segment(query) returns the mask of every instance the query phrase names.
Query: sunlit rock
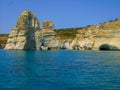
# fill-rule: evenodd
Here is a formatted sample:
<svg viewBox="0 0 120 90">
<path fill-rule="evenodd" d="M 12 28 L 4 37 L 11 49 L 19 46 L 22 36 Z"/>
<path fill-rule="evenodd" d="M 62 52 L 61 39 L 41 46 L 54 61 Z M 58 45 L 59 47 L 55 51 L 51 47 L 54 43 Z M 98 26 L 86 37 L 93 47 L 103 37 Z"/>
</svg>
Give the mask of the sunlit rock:
<svg viewBox="0 0 120 90">
<path fill-rule="evenodd" d="M 34 14 L 30 11 L 28 10 L 24 10 L 26 11 L 22 11 L 24 12 L 19 16 L 16 26 L 14 27 L 9 35 L 7 43 L 5 47 L 5 49 L 36 49 L 35 37 L 35 33 L 39 28 L 40 30 L 39 23 L 39 22 L 35 15 L 36 14 Z"/>
</svg>

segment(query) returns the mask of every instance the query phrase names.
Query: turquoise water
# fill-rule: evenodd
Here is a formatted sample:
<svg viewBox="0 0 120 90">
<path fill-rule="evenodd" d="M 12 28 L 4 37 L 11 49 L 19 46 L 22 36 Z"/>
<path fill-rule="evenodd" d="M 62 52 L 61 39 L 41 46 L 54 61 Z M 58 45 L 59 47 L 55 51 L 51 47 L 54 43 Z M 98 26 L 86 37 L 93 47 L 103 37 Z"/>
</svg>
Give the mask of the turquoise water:
<svg viewBox="0 0 120 90">
<path fill-rule="evenodd" d="M 13 90 L 120 90 L 120 51 L 92 51 L 74 51 L 70 50 L 50 51 L 32 51 L 16 50 L 10 51 L 0 50 L 0 90 L 4 90 L 8 89 Z"/>
</svg>

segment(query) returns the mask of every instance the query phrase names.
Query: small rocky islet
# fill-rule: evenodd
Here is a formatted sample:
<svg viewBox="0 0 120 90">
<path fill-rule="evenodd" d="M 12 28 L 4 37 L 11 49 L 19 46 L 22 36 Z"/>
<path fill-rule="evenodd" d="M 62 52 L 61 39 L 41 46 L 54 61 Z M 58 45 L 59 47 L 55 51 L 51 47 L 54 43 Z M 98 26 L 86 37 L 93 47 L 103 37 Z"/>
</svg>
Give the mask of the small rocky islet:
<svg viewBox="0 0 120 90">
<path fill-rule="evenodd" d="M 4 49 L 11 50 L 45 50 L 58 49 L 62 49 L 81 50 L 120 50 L 120 23 L 118 23 L 117 27 L 112 24 L 114 28 L 108 28 L 107 25 L 113 23 L 113 22 L 108 22 L 103 24 L 99 24 L 95 26 L 89 26 L 85 28 L 80 29 L 76 35 L 77 36 L 73 39 L 62 40 L 56 33 L 54 27 L 55 26 L 53 22 L 49 20 L 46 20 L 42 22 L 42 29 L 41 29 L 39 20 L 37 18 L 35 15 L 35 14 L 28 10 L 25 10 L 18 18 L 18 20 L 16 25 L 12 30 L 8 37 L 7 44 L 6 44 Z M 119 22 L 120 21 L 119 19 L 114 22 Z"/>
</svg>

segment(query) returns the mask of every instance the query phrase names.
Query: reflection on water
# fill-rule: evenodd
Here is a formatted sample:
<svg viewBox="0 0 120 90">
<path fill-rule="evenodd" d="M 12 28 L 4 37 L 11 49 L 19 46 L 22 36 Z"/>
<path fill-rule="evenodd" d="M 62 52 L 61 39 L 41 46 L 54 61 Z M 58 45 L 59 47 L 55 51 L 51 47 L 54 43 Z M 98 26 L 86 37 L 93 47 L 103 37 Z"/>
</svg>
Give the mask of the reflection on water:
<svg viewBox="0 0 120 90">
<path fill-rule="evenodd" d="M 110 90 L 119 90 L 120 88 L 120 52 L 118 51 L 115 52 L 111 51 L 107 52 L 103 51 L 74 51 L 70 50 L 50 51 L 26 51 L 22 50 L 10 51 L 0 50 L 0 90 L 2 89 L 6 89 L 10 88 L 12 89 L 33 90 Z"/>
</svg>

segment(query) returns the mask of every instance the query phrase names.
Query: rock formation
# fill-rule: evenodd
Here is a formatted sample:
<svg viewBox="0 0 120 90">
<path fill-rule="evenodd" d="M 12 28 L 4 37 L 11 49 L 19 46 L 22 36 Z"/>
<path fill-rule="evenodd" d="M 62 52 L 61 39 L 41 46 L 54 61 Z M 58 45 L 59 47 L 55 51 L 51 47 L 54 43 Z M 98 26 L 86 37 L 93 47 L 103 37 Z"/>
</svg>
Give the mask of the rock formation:
<svg viewBox="0 0 120 90">
<path fill-rule="evenodd" d="M 60 43 L 59 38 L 55 35 L 57 34 L 53 31 L 54 29 L 54 25 L 52 21 L 50 21 L 46 20 L 48 21 L 43 21 L 43 29 L 42 30 L 38 30 L 35 34 L 36 38 L 36 46 L 37 50 L 44 49 L 59 49 L 60 47 Z"/>
<path fill-rule="evenodd" d="M 25 10 L 19 17 L 16 25 L 12 30 L 12 31 L 9 35 L 8 39 L 7 44 L 5 47 L 5 49 L 34 49 L 36 48 L 35 39 L 35 33 L 39 28 L 40 30 L 39 23 L 39 22 L 35 15 L 30 11 L 29 10 Z"/>
<path fill-rule="evenodd" d="M 69 47 L 73 49 L 84 50 L 92 50 L 90 49 L 95 50 L 120 50 L 120 41 L 119 43 L 120 39 L 120 20 L 116 20 L 118 21 L 110 22 L 106 23 L 97 25 L 98 26 L 92 26 L 79 30 L 77 36 L 76 34 L 76 38 L 73 40 L 73 44 L 72 47 Z M 117 22 L 117 26 L 115 25 Z M 114 24 L 111 24 L 112 23 Z M 109 28 L 110 27 L 112 28 Z"/>
<path fill-rule="evenodd" d="M 30 11 L 29 10 L 25 10 L 19 17 L 17 23 L 17 25 L 13 28 L 11 34 L 10 32 L 7 42 L 7 46 L 6 44 L 5 49 L 39 49 L 37 50 L 44 49 L 58 49 L 60 46 L 59 38 L 57 37 L 55 32 L 54 31 L 54 23 L 51 21 L 45 20 L 47 21 L 43 21 L 43 28 L 44 29 L 40 30 L 39 22 L 35 15 Z"/>
<path fill-rule="evenodd" d="M 89 26 L 84 28 L 80 28 L 80 30 L 76 30 L 79 32 L 77 34 L 72 32 L 74 37 L 76 34 L 76 38 L 73 40 L 69 38 L 65 39 L 67 37 L 64 37 L 61 41 L 60 38 L 62 37 L 66 35 L 71 37 L 72 35 L 67 29 L 64 34 L 65 35 L 61 35 L 63 33 L 59 32 L 60 33 L 58 34 L 62 36 L 59 38 L 58 38 L 55 31 L 54 30 L 54 23 L 51 21 L 47 20 L 43 21 L 42 31 L 40 28 L 40 25 L 38 20 L 34 14 L 30 11 L 29 10 L 25 10 L 19 17 L 16 25 L 12 30 L 10 34 L 9 35 L 5 49 L 35 49 L 40 50 L 56 49 L 63 48 L 61 49 L 66 49 L 85 50 L 120 50 L 120 19 L 116 19 L 115 21 L 99 24 L 95 26 Z M 74 30 L 73 28 L 72 30 Z"/>
<path fill-rule="evenodd" d="M 77 50 L 91 50 L 93 48 L 95 40 L 94 39 L 91 31 L 84 31 L 86 30 L 82 31 L 83 32 L 79 31 L 79 33 L 75 36 L 77 37 L 73 40 L 72 44 L 72 47 L 70 48 Z M 87 32 L 87 33 L 86 34 L 86 32 Z"/>
<path fill-rule="evenodd" d="M 60 49 L 71 49 L 72 44 L 72 40 L 62 40 L 61 43 L 60 47 L 62 48 Z"/>
<path fill-rule="evenodd" d="M 52 30 L 54 30 L 54 23 L 52 21 L 46 20 L 45 21 L 44 20 L 42 24 L 43 26 L 42 25 L 43 29 Z"/>
</svg>

